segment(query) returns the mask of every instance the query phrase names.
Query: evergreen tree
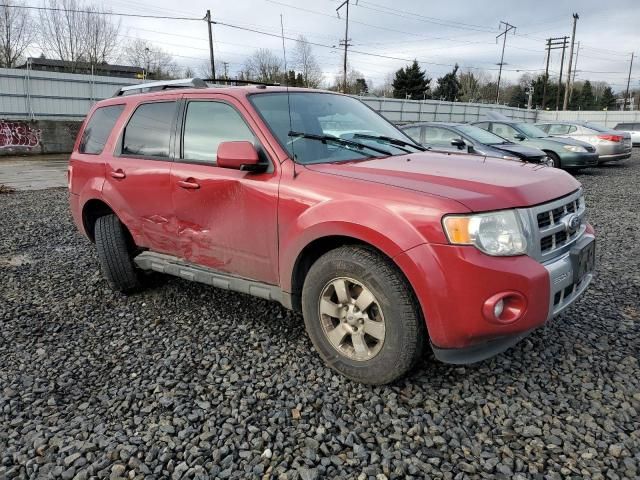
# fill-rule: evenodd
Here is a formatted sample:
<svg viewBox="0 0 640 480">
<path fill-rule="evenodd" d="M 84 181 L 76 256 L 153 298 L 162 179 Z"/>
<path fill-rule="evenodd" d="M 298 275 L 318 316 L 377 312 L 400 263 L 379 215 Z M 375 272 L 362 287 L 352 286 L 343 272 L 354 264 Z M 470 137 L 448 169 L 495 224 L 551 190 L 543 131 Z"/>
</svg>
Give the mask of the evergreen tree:
<svg viewBox="0 0 640 480">
<path fill-rule="evenodd" d="M 416 59 L 411 65 L 400 69 L 396 72 L 393 84 L 393 92 L 394 98 L 408 98 L 416 100 L 425 98 L 429 98 L 428 92 L 431 79 L 426 77 L 426 72 L 421 69 L 417 61 Z"/>
<path fill-rule="evenodd" d="M 595 101 L 592 88 L 590 81 L 585 81 L 580 93 L 580 109 L 585 110 L 593 110 L 596 108 Z"/>
<path fill-rule="evenodd" d="M 360 95 L 361 94 L 363 95 L 368 93 L 368 86 L 365 79 L 363 78 L 357 78 L 356 81 L 355 85 L 356 93 Z"/>
<path fill-rule="evenodd" d="M 614 108 L 616 105 L 616 98 L 613 92 L 611 87 L 607 86 L 604 90 L 600 99 L 598 107 L 601 109 L 606 110 Z"/>
<path fill-rule="evenodd" d="M 461 89 L 461 84 L 457 77 L 457 72 L 459 68 L 458 64 L 455 64 L 454 69 L 437 80 L 438 85 L 434 93 L 435 98 L 442 99 L 448 101 L 456 101 L 456 100 Z"/>
<path fill-rule="evenodd" d="M 521 85 L 516 85 L 511 88 L 509 98 L 508 105 L 514 107 L 518 107 L 523 108 L 527 106 L 528 102 L 528 96 L 524 89 Z"/>
</svg>

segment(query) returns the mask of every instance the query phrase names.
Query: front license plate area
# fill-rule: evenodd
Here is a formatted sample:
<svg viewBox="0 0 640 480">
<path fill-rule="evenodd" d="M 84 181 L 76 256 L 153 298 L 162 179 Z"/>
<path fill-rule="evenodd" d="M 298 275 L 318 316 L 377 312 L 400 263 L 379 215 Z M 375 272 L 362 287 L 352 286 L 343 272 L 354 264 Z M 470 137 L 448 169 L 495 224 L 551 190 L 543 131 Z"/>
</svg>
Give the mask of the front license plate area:
<svg viewBox="0 0 640 480">
<path fill-rule="evenodd" d="M 595 238 L 584 238 L 585 241 L 573 247 L 570 254 L 573 271 L 573 280 L 574 284 L 577 283 L 584 278 L 584 276 L 592 272 L 595 266 Z"/>
</svg>

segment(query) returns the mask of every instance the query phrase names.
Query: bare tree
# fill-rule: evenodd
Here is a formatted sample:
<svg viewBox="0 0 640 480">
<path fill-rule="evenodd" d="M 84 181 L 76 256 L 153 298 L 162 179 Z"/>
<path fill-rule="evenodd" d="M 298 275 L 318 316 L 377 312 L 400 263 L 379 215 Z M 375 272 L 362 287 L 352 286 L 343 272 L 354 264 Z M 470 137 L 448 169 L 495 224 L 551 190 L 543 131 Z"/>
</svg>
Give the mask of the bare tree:
<svg viewBox="0 0 640 480">
<path fill-rule="evenodd" d="M 131 65 L 144 68 L 146 78 L 161 79 L 179 78 L 181 71 L 171 55 L 162 49 L 143 39 L 135 39 L 126 46 L 123 53 L 126 62 Z"/>
<path fill-rule="evenodd" d="M 40 10 L 40 46 L 45 54 L 67 62 L 71 71 L 77 70 L 78 63 L 85 60 L 87 53 L 86 28 L 87 14 L 80 11 L 83 7 L 77 0 L 48 0 L 45 5 L 49 10 Z"/>
<path fill-rule="evenodd" d="M 10 68 L 14 67 L 22 60 L 23 54 L 34 40 L 35 34 L 32 18 L 28 11 L 13 7 L 25 5 L 23 3 L 19 3 L 8 0 L 0 8 L 0 66 Z"/>
<path fill-rule="evenodd" d="M 303 35 L 299 35 L 297 40 L 294 52 L 294 68 L 299 71 L 302 75 L 304 86 L 308 88 L 318 88 L 323 80 L 323 76 L 322 71 L 313 53 L 311 46 Z"/>
<path fill-rule="evenodd" d="M 86 60 L 92 65 L 107 63 L 113 59 L 117 50 L 120 38 L 119 37 L 121 24 L 119 20 L 115 23 L 108 15 L 109 12 L 92 6 L 86 8 L 89 13 L 86 14 L 85 27 L 85 40 Z"/>
<path fill-rule="evenodd" d="M 279 57 L 274 54 L 270 49 L 262 48 L 255 51 L 246 61 L 242 71 L 249 79 L 269 83 L 275 83 L 280 82 L 284 74 L 282 70 L 282 63 Z"/>
</svg>

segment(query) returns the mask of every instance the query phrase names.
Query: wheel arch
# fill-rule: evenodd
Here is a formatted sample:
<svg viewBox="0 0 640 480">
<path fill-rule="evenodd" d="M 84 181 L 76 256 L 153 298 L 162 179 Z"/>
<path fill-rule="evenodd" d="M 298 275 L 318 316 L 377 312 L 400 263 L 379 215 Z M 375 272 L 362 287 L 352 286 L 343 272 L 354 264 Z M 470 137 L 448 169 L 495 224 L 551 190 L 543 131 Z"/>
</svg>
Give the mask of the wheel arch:
<svg viewBox="0 0 640 480">
<path fill-rule="evenodd" d="M 402 276 L 410 289 L 410 293 L 416 302 L 421 313 L 424 316 L 414 288 L 411 283 L 408 277 L 398 263 L 394 261 L 394 254 L 389 251 L 388 246 L 384 247 L 377 245 L 358 236 L 343 234 L 330 234 L 315 238 L 306 244 L 298 253 L 292 266 L 290 277 L 291 306 L 296 311 L 301 311 L 301 296 L 303 285 L 310 268 L 321 256 L 330 251 L 345 246 L 361 246 L 372 250 L 389 261 L 397 270 Z"/>
<path fill-rule="evenodd" d="M 107 215 L 116 215 L 120 221 L 125 231 L 129 241 L 133 243 L 133 237 L 128 227 L 118 216 L 111 206 L 101 199 L 93 198 L 84 203 L 82 210 L 82 222 L 85 233 L 91 242 L 95 243 L 95 225 L 98 218 Z"/>
</svg>

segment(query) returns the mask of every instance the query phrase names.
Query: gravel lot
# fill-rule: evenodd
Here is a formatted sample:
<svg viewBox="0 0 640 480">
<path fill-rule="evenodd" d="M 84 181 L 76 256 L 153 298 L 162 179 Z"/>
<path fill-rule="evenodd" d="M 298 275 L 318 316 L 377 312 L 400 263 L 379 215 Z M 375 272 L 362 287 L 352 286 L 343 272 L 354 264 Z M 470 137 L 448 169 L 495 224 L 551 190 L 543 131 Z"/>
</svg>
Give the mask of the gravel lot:
<svg viewBox="0 0 640 480">
<path fill-rule="evenodd" d="M 323 366 L 304 333 L 302 318 L 272 303 L 167 277 L 154 277 L 152 288 L 128 298 L 110 291 L 99 272 L 94 247 L 76 232 L 68 213 L 64 188 L 0 195 L 0 478 L 288 478 L 372 478 L 640 478 L 640 153 L 633 160 L 578 174 L 586 189 L 591 220 L 599 234 L 597 278 L 585 297 L 565 314 L 500 357 L 464 368 L 447 366 L 427 357 L 412 376 L 392 386 L 373 388 L 351 383 Z"/>
</svg>

